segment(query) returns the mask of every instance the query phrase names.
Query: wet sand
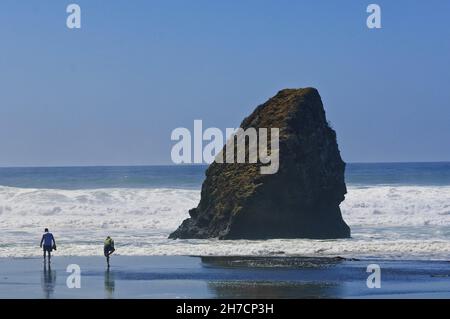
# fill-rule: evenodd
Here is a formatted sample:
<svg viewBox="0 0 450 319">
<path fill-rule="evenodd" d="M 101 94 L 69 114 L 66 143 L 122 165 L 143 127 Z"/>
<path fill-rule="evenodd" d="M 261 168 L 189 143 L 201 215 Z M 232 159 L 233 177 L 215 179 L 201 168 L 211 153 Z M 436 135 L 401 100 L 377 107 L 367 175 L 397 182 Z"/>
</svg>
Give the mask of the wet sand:
<svg viewBox="0 0 450 319">
<path fill-rule="evenodd" d="M 62 257 L 54 256 L 51 267 L 45 266 L 41 258 L 0 258 L 0 298 L 192 298 L 450 298 L 450 261 L 398 261 L 376 260 L 351 260 L 339 258 L 261 257 L 199 257 L 177 256 L 113 256 L 111 260 L 111 269 L 107 269 L 103 257 Z M 366 271 L 369 264 L 378 264 L 381 268 L 381 288 L 369 289 L 365 283 L 369 275 Z M 68 288 L 66 282 L 70 274 L 66 270 L 69 264 L 78 264 L 81 270 L 81 288 Z"/>
</svg>

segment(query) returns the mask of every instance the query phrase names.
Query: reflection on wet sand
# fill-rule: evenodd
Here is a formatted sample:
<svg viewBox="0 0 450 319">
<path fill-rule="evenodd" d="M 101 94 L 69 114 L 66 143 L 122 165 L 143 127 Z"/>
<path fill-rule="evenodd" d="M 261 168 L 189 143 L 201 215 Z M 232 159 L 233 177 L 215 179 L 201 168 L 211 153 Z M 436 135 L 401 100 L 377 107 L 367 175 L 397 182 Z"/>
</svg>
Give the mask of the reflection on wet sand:
<svg viewBox="0 0 450 319">
<path fill-rule="evenodd" d="M 104 286 L 105 290 L 106 298 L 110 299 L 114 298 L 115 284 L 115 282 L 114 273 L 110 271 L 109 266 L 106 271 L 105 269 L 104 280 Z"/>
<path fill-rule="evenodd" d="M 238 298 L 290 298 L 330 298 L 328 297 L 339 295 L 340 287 L 334 284 L 314 283 L 271 282 L 247 281 L 238 281 L 234 282 L 226 281 L 221 282 L 208 282 L 208 290 L 217 298 L 229 299 Z"/>
<path fill-rule="evenodd" d="M 44 295 L 44 298 L 48 299 L 53 297 L 54 292 L 56 283 L 56 271 L 51 269 L 51 266 L 44 263 L 44 266 L 41 278 L 41 284 Z"/>
<path fill-rule="evenodd" d="M 229 280 L 212 280 L 207 283 L 209 292 L 216 298 L 230 299 L 235 298 L 323 298 L 339 296 L 343 293 L 344 288 L 341 283 L 331 280 L 317 278 L 317 273 L 333 273 L 336 266 L 340 265 L 345 259 L 339 258 L 273 257 L 201 257 L 203 266 L 210 269 L 219 268 L 233 273 Z"/>
</svg>

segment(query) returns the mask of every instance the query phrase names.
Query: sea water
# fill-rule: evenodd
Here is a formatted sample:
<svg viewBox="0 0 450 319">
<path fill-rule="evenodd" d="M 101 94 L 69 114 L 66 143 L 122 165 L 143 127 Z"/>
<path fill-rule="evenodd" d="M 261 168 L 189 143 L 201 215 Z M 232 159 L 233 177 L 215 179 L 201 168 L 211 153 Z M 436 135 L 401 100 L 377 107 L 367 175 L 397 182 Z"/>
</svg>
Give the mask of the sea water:
<svg viewBox="0 0 450 319">
<path fill-rule="evenodd" d="M 338 256 L 358 258 L 439 259 L 450 259 L 450 163 L 384 163 L 380 164 L 348 164 L 346 171 L 347 195 L 341 206 L 343 217 L 352 229 L 352 238 L 334 240 L 282 239 L 250 241 L 244 240 L 231 241 L 207 240 L 168 240 L 168 236 L 188 215 L 188 210 L 196 206 L 200 198 L 200 190 L 206 166 L 88 167 L 50 168 L 0 168 L 0 257 L 26 257 L 40 255 L 39 243 L 43 228 L 48 227 L 55 236 L 58 246 L 57 255 L 101 255 L 103 251 L 103 240 L 108 235 L 114 237 L 118 255 L 205 255 L 292 256 Z"/>
</svg>

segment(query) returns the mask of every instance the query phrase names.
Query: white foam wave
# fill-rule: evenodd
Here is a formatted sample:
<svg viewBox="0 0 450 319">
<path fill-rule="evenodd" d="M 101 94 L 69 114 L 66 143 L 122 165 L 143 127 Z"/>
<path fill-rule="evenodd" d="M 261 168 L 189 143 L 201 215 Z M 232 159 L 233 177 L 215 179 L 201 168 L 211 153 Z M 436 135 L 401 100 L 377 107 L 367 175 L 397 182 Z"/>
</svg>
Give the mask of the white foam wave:
<svg viewBox="0 0 450 319">
<path fill-rule="evenodd" d="M 200 192 L 196 190 L 166 189 L 110 189 L 76 190 L 26 189 L 0 186 L 0 257 L 20 257 L 41 255 L 38 246 L 41 233 L 44 227 L 49 227 L 56 237 L 58 244 L 57 255 L 101 255 L 103 238 L 110 234 L 115 239 L 119 254 L 126 255 L 266 255 L 339 256 L 356 257 L 448 259 L 450 248 L 450 187 L 401 186 L 397 187 L 383 186 L 360 188 L 350 187 L 346 199 L 341 206 L 344 218 L 352 229 L 352 238 L 343 240 L 282 240 L 252 241 L 186 240 L 168 240 L 167 236 L 188 216 L 188 210 L 196 206 L 200 197 Z"/>
<path fill-rule="evenodd" d="M 386 186 L 360 188 L 350 187 L 346 196 L 346 200 L 340 205 L 346 220 L 353 225 L 366 226 L 386 226 L 391 227 L 396 226 L 400 227 L 415 226 L 450 226 L 450 186 L 433 187 L 423 186 L 402 186 L 398 187 Z"/>
</svg>

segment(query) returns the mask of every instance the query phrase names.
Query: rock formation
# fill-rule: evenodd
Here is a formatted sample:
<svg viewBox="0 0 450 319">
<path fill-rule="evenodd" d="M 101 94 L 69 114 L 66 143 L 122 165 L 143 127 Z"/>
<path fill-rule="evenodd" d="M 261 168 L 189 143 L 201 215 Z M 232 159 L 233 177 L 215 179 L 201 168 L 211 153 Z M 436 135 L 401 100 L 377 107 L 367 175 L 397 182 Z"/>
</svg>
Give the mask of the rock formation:
<svg viewBox="0 0 450 319">
<path fill-rule="evenodd" d="M 253 113 L 242 122 L 241 128 L 279 128 L 279 169 L 276 174 L 268 175 L 261 174 L 259 169 L 263 164 L 259 162 L 255 164 L 239 163 L 230 164 L 213 162 L 206 171 L 206 179 L 202 185 L 201 198 L 199 205 L 189 211 L 190 218 L 184 220 L 177 230 L 171 234 L 170 238 L 264 239 L 275 238 L 314 238 L 318 239 L 350 237 L 350 229 L 342 218 L 339 205 L 344 199 L 346 188 L 344 178 L 345 164 L 341 158 L 336 139 L 336 133 L 328 124 L 322 102 L 318 91 L 312 87 L 302 89 L 286 89 L 281 91 L 265 103 L 257 107 Z"/>
</svg>

